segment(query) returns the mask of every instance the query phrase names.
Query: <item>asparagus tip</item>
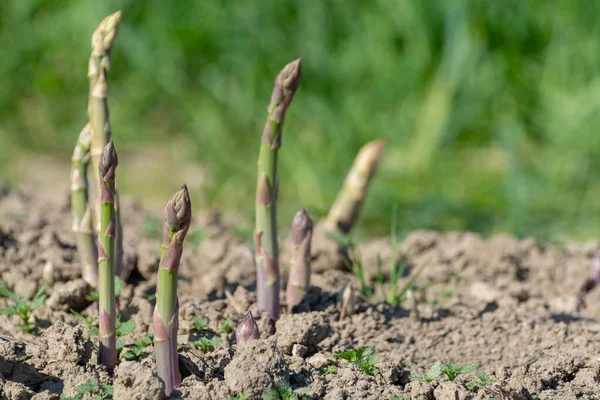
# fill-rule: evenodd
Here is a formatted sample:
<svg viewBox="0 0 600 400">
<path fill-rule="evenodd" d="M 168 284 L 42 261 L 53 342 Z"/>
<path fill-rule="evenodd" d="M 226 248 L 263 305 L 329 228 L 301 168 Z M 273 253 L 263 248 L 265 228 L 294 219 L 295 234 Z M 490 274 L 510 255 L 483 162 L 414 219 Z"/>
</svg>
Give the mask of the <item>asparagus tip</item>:
<svg viewBox="0 0 600 400">
<path fill-rule="evenodd" d="M 188 227 L 190 223 L 192 210 L 191 203 L 187 186 L 185 184 L 168 200 L 165 210 L 165 215 L 167 227 L 172 231 L 178 231 Z"/>
<path fill-rule="evenodd" d="M 112 139 L 106 144 L 103 150 L 101 158 L 100 158 L 98 166 L 100 171 L 103 176 L 107 174 L 110 168 L 115 168 L 118 164 L 118 157 Z"/>
<path fill-rule="evenodd" d="M 240 321 L 236 329 L 236 339 L 238 346 L 242 346 L 260 338 L 260 336 L 257 324 L 253 317 L 253 316 L 250 310 L 245 317 Z"/>
<path fill-rule="evenodd" d="M 299 246 L 310 231 L 312 231 L 313 223 L 310 217 L 303 207 L 295 215 L 292 222 L 290 233 L 290 238 L 293 244 Z"/>
<path fill-rule="evenodd" d="M 372 175 L 380 160 L 384 149 L 386 145 L 386 141 L 383 139 L 376 139 L 376 140 L 369 142 L 362 147 L 359 152 L 356 158 L 356 168 L 361 171 L 368 171 L 368 175 Z"/>
<path fill-rule="evenodd" d="M 118 32 L 122 14 L 120 10 L 104 18 L 97 28 L 92 37 L 92 46 L 96 43 L 101 42 L 105 50 L 111 49 Z"/>
<path fill-rule="evenodd" d="M 284 96 L 287 97 L 294 94 L 300 82 L 301 76 L 301 67 L 302 59 L 301 57 L 286 65 L 277 77 L 275 82 L 282 85 L 284 92 Z"/>
</svg>

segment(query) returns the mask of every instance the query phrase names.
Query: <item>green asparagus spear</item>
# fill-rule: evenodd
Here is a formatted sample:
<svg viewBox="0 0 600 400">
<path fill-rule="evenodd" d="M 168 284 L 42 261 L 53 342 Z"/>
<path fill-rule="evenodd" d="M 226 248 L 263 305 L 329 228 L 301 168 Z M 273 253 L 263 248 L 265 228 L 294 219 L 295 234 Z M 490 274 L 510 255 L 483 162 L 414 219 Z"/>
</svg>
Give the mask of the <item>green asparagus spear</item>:
<svg viewBox="0 0 600 400">
<path fill-rule="evenodd" d="M 82 266 L 82 275 L 85 281 L 92 287 L 96 287 L 98 279 L 97 246 L 93 231 L 93 226 L 92 211 L 89 204 L 88 191 L 89 187 L 88 182 L 87 175 L 90 158 L 90 127 L 88 123 L 81 132 L 74 150 L 72 158 L 71 190 L 72 198 L 71 202 L 73 222 L 72 228 L 77 237 L 77 246 Z"/>
<path fill-rule="evenodd" d="M 103 149 L 111 138 L 111 131 L 107 98 L 108 92 L 108 86 L 107 77 L 110 66 L 110 57 L 113 45 L 117 35 L 121 18 L 121 12 L 119 11 L 105 18 L 93 33 L 91 45 L 92 49 L 88 67 L 89 89 L 88 115 L 91 128 L 91 151 L 92 165 L 97 167 Z M 120 273 L 122 260 L 122 229 L 119 210 L 117 206 L 115 215 L 116 221 L 115 257 L 116 265 L 116 271 Z M 96 216 L 99 217 L 100 211 L 100 203 L 96 207 Z M 118 207 L 118 198 L 114 202 Z M 98 180 L 97 187 L 102 183 Z"/>
<path fill-rule="evenodd" d="M 180 385 L 181 379 L 179 371 L 177 349 L 178 315 L 179 306 L 177 295 L 177 276 L 182 252 L 183 242 L 189 229 L 191 218 L 191 204 L 187 188 L 185 185 L 170 198 L 165 208 L 164 213 L 162 239 L 162 254 L 159 267 L 157 290 L 157 301 L 153 317 L 154 341 L 158 376 L 165 382 L 165 393 L 168 397 L 172 390 Z"/>
<path fill-rule="evenodd" d="M 309 216 L 302 207 L 296 214 L 291 225 L 290 235 L 290 239 L 292 246 L 292 256 L 290 272 L 288 279 L 286 295 L 286 303 L 290 309 L 297 304 L 301 302 L 309 286 L 311 269 L 310 271 L 311 244 L 313 223 Z"/>
<path fill-rule="evenodd" d="M 114 279 L 115 275 L 114 264 L 114 240 L 116 227 L 114 211 L 114 193 L 115 173 L 118 162 L 118 157 L 111 139 L 103 150 L 98 166 L 100 180 L 101 226 L 98 239 L 99 290 L 99 344 L 98 362 L 106 366 L 107 370 L 112 372 L 116 364 L 116 312 Z"/>
<path fill-rule="evenodd" d="M 342 188 L 338 194 L 336 200 L 331 208 L 326 221 L 326 227 L 328 231 L 346 235 L 349 234 L 358 217 L 363 202 L 366 196 L 370 181 L 375 173 L 383 152 L 385 145 L 385 140 L 379 139 L 365 144 L 360 150 L 355 159 L 352 167 L 346 178 Z"/>
<path fill-rule="evenodd" d="M 256 216 L 254 236 L 257 268 L 257 289 L 258 307 L 266 311 L 273 320 L 278 320 L 280 311 L 279 297 L 280 281 L 278 259 L 278 252 L 276 210 L 276 204 L 279 182 L 277 170 L 277 157 L 282 139 L 282 130 L 286 112 L 289 107 L 300 82 L 301 74 L 301 59 L 297 59 L 285 66 L 275 79 L 274 88 L 268 108 L 268 115 L 261 140 L 258 164 L 258 176 L 256 200 Z"/>
</svg>

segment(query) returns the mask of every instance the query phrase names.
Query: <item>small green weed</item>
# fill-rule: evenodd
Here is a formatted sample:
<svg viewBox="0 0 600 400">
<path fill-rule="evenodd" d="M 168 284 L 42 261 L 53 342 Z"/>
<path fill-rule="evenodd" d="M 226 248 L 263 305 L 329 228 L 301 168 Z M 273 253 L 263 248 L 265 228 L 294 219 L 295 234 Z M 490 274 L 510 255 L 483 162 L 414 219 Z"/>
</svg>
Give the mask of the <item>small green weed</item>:
<svg viewBox="0 0 600 400">
<path fill-rule="evenodd" d="M 310 387 L 306 387 L 298 389 L 294 391 L 288 381 L 283 380 L 276 383 L 276 387 L 268 390 L 264 392 L 263 396 L 263 400 L 308 400 L 312 398 L 305 393 L 310 390 Z"/>
<path fill-rule="evenodd" d="M 42 305 L 46 298 L 46 291 L 48 287 L 48 284 L 44 284 L 36 293 L 30 302 L 7 289 L 4 283 L 0 286 L 0 295 L 12 299 L 15 305 L 0 309 L 0 314 L 16 315 L 21 318 L 21 322 L 18 326 L 20 329 L 26 332 L 32 332 L 35 328 L 35 323 L 30 322 L 31 313 Z"/>
<path fill-rule="evenodd" d="M 323 368 L 319 368 L 318 371 L 321 375 L 327 375 L 331 374 L 336 375 L 338 372 L 338 367 L 334 365 L 330 365 L 328 366 Z"/>
<path fill-rule="evenodd" d="M 71 313 L 78 317 L 87 329 L 88 335 L 93 336 L 97 336 L 99 333 L 98 327 L 95 326 L 90 316 L 86 315 L 84 315 L 72 309 L 71 308 Z"/>
<path fill-rule="evenodd" d="M 136 325 L 135 320 L 131 319 L 123 323 L 122 324 L 120 320 L 120 316 L 117 316 L 116 338 L 117 336 L 116 344 L 117 358 L 125 347 L 125 343 L 121 337 L 132 333 L 135 329 Z"/>
<path fill-rule="evenodd" d="M 373 355 L 373 349 L 369 347 L 365 347 L 358 349 L 353 349 L 340 352 L 335 354 L 334 357 L 340 359 L 344 359 L 359 367 L 362 371 L 364 373 L 368 375 L 375 375 L 379 373 L 379 368 L 375 366 L 380 360 L 379 356 Z"/>
<path fill-rule="evenodd" d="M 118 298 L 120 294 L 122 287 L 122 283 L 119 277 L 115 276 L 114 280 L 115 292 L 115 298 Z M 95 302 L 99 301 L 99 292 L 96 290 L 90 293 L 85 299 L 91 302 Z"/>
<path fill-rule="evenodd" d="M 451 363 L 444 365 L 442 369 L 442 374 L 446 375 L 449 381 L 454 381 L 457 376 L 461 375 L 466 374 L 475 370 L 477 366 L 473 365 L 468 365 L 460 367 L 456 367 L 455 363 L 451 361 Z"/>
<path fill-rule="evenodd" d="M 149 332 L 146 337 L 140 340 L 135 341 L 134 344 L 125 346 L 128 350 L 122 355 L 127 361 L 139 360 L 142 355 L 143 355 L 144 351 L 147 347 L 151 346 L 153 342 L 153 334 Z"/>
<path fill-rule="evenodd" d="M 201 337 L 200 339 L 194 342 L 190 342 L 190 344 L 194 345 L 205 353 L 214 350 L 215 346 L 222 342 L 221 338 L 216 337 L 209 339 L 205 337 Z"/>
<path fill-rule="evenodd" d="M 220 334 L 221 333 L 225 333 L 227 334 L 233 332 L 234 328 L 233 327 L 233 321 L 230 319 L 226 319 L 223 323 L 219 329 Z"/>
<path fill-rule="evenodd" d="M 431 382 L 438 379 L 442 374 L 446 375 L 449 381 L 453 381 L 457 376 L 465 374 L 475 370 L 476 366 L 472 365 L 468 365 L 461 367 L 456 367 L 455 363 L 453 362 L 444 365 L 441 361 L 437 361 L 437 362 L 430 366 L 428 374 L 411 374 L 408 380 L 412 381 Z"/>
<path fill-rule="evenodd" d="M 476 374 L 477 379 L 471 382 L 466 386 L 471 390 L 476 390 L 476 389 L 487 385 L 491 385 L 494 381 L 494 380 L 488 377 L 484 372 L 478 371 Z"/>
<path fill-rule="evenodd" d="M 436 380 L 442 373 L 443 365 L 441 361 L 437 361 L 437 362 L 430 366 L 428 373 L 424 374 L 412 374 L 408 377 L 410 381 L 431 382 Z"/>
<path fill-rule="evenodd" d="M 194 333 L 199 333 L 208 329 L 206 320 L 202 319 L 199 317 L 194 317 L 192 323 L 189 328 L 189 332 Z"/>
<path fill-rule="evenodd" d="M 97 379 L 90 379 L 84 384 L 78 385 L 75 389 L 77 395 L 74 397 L 69 397 L 61 396 L 61 400 L 79 400 L 83 399 L 85 395 L 89 395 L 95 400 L 108 400 L 113 399 L 113 389 L 112 385 L 106 384 L 100 384 Z"/>
</svg>

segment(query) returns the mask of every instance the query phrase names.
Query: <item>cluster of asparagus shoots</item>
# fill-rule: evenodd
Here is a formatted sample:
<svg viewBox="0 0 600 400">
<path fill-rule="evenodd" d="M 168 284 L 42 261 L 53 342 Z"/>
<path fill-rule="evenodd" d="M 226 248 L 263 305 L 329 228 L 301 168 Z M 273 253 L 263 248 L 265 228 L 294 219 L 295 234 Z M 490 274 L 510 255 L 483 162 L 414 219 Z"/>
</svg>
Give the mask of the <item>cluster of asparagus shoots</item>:
<svg viewBox="0 0 600 400">
<path fill-rule="evenodd" d="M 103 20 L 92 35 L 91 52 L 88 69 L 89 86 L 88 109 L 88 122 L 80 133 L 73 153 L 71 178 L 73 229 L 77 237 L 77 244 L 82 266 L 82 276 L 91 288 L 98 288 L 99 296 L 99 346 L 98 361 L 106 366 L 107 370 L 112 371 L 116 364 L 116 313 L 114 281 L 115 273 L 120 271 L 122 252 L 122 234 L 116 192 L 115 172 L 119 160 L 112 141 L 107 98 L 108 94 L 107 76 L 110 65 L 110 56 L 120 23 L 121 13 L 116 12 Z M 88 173 L 93 174 L 95 185 L 89 185 Z"/>
<path fill-rule="evenodd" d="M 89 88 L 88 113 L 89 121 L 80 134 L 72 158 L 72 198 L 73 230 L 77 235 L 77 244 L 83 268 L 83 277 L 91 287 L 99 287 L 99 362 L 112 371 L 116 364 L 116 310 L 114 294 L 114 279 L 121 269 L 122 251 L 122 233 L 115 177 L 118 158 L 112 141 L 107 98 L 108 92 L 107 75 L 110 65 L 110 54 L 118 31 L 121 15 L 119 11 L 104 19 L 92 35 L 92 50 L 88 68 Z M 286 65 L 276 78 L 260 145 L 256 201 L 256 222 L 254 237 L 256 255 L 258 307 L 267 312 L 271 320 L 278 320 L 280 313 L 280 278 L 276 207 L 279 185 L 277 166 L 278 152 L 281 146 L 284 118 L 301 80 L 301 58 Z M 179 386 L 181 379 L 178 366 L 177 347 L 178 314 L 177 277 L 184 239 L 189 229 L 191 217 L 191 207 L 188 190 L 184 185 L 168 202 L 164 211 L 162 248 L 157 287 L 157 301 L 153 318 L 154 337 L 158 375 L 165 383 L 166 395 Z M 339 195 L 327 218 L 328 229 L 347 235 L 356 220 L 369 183 L 375 171 L 385 144 L 381 139 L 365 144 L 359 153 Z M 290 234 L 292 253 L 285 302 L 290 308 L 301 302 L 309 285 L 313 223 L 304 209 L 300 209 L 293 219 Z M 236 332 L 238 345 L 243 346 L 260 336 L 252 314 L 248 314 L 238 325 Z M 90 162 L 93 170 L 97 167 L 95 191 L 87 179 Z M 94 192 L 98 200 L 93 204 Z M 98 236 L 96 245 L 95 232 Z"/>
<path fill-rule="evenodd" d="M 256 196 L 256 216 L 254 236 L 257 274 L 257 301 L 259 309 L 266 311 L 272 320 L 278 320 L 280 312 L 279 294 L 280 284 L 280 277 L 277 229 L 276 205 L 279 188 L 279 176 L 277 170 L 278 152 L 282 143 L 282 132 L 285 116 L 300 82 L 301 74 L 301 58 L 290 63 L 277 75 L 268 109 L 268 115 L 262 135 L 258 161 L 258 176 Z M 325 222 L 326 231 L 348 236 L 357 219 L 371 180 L 375 173 L 385 146 L 385 141 L 378 139 L 364 145 L 359 152 L 330 212 Z M 311 244 L 313 227 L 312 222 L 305 210 L 301 209 L 294 218 L 290 232 L 292 252 L 291 266 L 286 293 L 286 303 L 290 308 L 301 302 L 309 285 L 310 277 Z"/>
<path fill-rule="evenodd" d="M 103 183 L 96 171 L 105 148 L 111 139 L 111 132 L 107 99 L 108 93 L 107 75 L 110 67 L 110 57 L 113 45 L 118 32 L 121 16 L 121 12 L 116 12 L 103 20 L 92 35 L 91 52 L 88 69 L 89 86 L 88 109 L 88 122 L 80 134 L 73 153 L 71 181 L 73 224 L 72 228 L 77 236 L 77 244 L 83 269 L 82 276 L 91 287 L 96 288 L 98 284 L 98 265 L 96 245 L 96 236 L 101 230 L 101 201 L 100 196 Z M 121 270 L 122 250 L 122 232 L 118 207 L 118 199 L 115 194 L 115 224 L 116 246 L 114 258 L 117 272 Z M 88 172 L 92 174 L 95 185 L 89 185 Z"/>
</svg>

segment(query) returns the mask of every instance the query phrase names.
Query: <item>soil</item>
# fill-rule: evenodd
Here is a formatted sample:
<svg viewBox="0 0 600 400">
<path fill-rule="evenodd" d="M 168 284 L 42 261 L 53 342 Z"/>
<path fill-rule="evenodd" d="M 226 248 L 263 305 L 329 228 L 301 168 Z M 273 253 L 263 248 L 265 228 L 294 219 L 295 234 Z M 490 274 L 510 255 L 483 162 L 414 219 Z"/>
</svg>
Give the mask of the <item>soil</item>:
<svg viewBox="0 0 600 400">
<path fill-rule="evenodd" d="M 519 240 L 504 234 L 486 238 L 470 233 L 413 232 L 399 245 L 398 258 L 405 257 L 406 272 L 399 284 L 400 288 L 419 272 L 416 286 L 408 299 L 394 307 L 384 302 L 378 285 L 372 298 L 357 295 L 340 319 L 344 289 L 349 281 L 357 294 L 360 286 L 356 276 L 345 270 L 337 247 L 321 234 L 315 234 L 314 272 L 306 299 L 292 310 L 285 309 L 274 327 L 255 307 L 255 277 L 252 244 L 234 235 L 236 224 L 210 212 L 195 217 L 192 235 L 187 239 L 179 275 L 181 367 L 183 382 L 171 397 L 190 399 L 225 399 L 243 394 L 254 400 L 281 381 L 288 381 L 299 398 L 364 399 L 600 399 L 600 288 L 592 288 L 587 279 L 590 262 L 600 249 L 600 242 L 556 246 L 539 244 L 533 239 Z M 0 275 L 7 288 L 28 299 L 47 281 L 49 298 L 33 313 L 37 329 L 30 334 L 20 331 L 18 317 L 0 314 L 0 392 L 3 399 L 54 399 L 77 396 L 76 388 L 92 379 L 113 386 L 115 399 L 161 399 L 164 383 L 155 375 L 153 348 L 148 346 L 138 361 L 121 360 L 113 377 L 96 364 L 95 339 L 69 309 L 95 316 L 95 306 L 84 298 L 91 292 L 81 277 L 74 235 L 70 229 L 69 189 L 58 187 L 51 193 L 39 194 L 35 189 L 0 190 Z M 127 345 L 145 337 L 150 330 L 159 253 L 159 239 L 149 226 L 160 217 L 162 210 L 145 211 L 137 202 L 124 198 L 122 205 L 125 234 L 124 281 L 118 304 L 122 321 L 133 319 L 137 328 L 122 338 Z M 386 272 L 392 262 L 393 248 L 385 237 L 358 246 L 368 281 L 377 280 L 379 261 Z M 220 330 L 227 319 L 233 320 L 233 328 L 248 310 L 253 310 L 261 331 L 261 339 L 237 350 L 233 332 Z M 443 375 L 430 382 L 411 381 L 410 375 L 425 374 L 436 361 L 476 366 L 476 370 L 450 381 Z M 379 359 L 376 373 L 368 375 L 355 365 L 333 356 L 336 352 L 368 346 Z M 206 353 L 192 343 L 202 336 L 222 340 Z M 485 373 L 494 382 L 470 389 L 477 370 Z M 194 316 L 206 319 L 208 327 L 199 333 L 189 330 Z M 285 267 L 286 239 L 282 237 L 282 263 Z M 10 306 L 11 300 L 0 297 L 0 307 Z"/>
</svg>

